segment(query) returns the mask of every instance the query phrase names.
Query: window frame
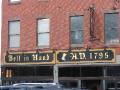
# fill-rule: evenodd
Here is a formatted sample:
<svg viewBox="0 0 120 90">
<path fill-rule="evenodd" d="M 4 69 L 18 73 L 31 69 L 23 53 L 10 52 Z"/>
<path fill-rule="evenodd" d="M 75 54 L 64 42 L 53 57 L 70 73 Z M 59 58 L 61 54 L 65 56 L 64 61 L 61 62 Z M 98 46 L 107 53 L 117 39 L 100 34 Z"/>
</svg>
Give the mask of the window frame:
<svg viewBox="0 0 120 90">
<path fill-rule="evenodd" d="M 37 18 L 37 28 L 36 32 L 37 36 L 36 41 L 37 39 L 36 43 L 37 42 L 36 44 L 37 48 L 41 49 L 45 48 L 49 48 L 50 46 L 50 18 L 49 17 L 45 17 L 43 18 Z M 39 20 L 43 20 L 41 19 L 49 19 L 49 31 L 47 32 L 38 32 L 39 28 L 38 30 L 39 26 L 39 24 L 38 26 L 39 22 L 38 24 Z M 39 45 L 39 35 L 42 34 L 47 34 L 48 32 L 49 36 L 49 41 L 48 45 Z"/>
<path fill-rule="evenodd" d="M 69 25 L 70 29 L 70 36 L 69 34 L 70 38 L 70 42 L 69 40 L 70 43 L 69 43 L 71 47 L 83 47 L 84 43 L 84 15 L 71 15 L 73 16 L 69 16 L 69 21 L 70 25 L 69 23 L 70 27 Z M 71 17 L 78 17 L 82 16 L 83 18 L 83 27 L 82 25 L 83 29 L 76 30 L 81 32 L 82 30 L 83 34 L 83 42 L 79 44 L 76 44 L 72 43 L 72 32 L 77 32 L 74 30 L 72 30 L 71 25 Z"/>
<path fill-rule="evenodd" d="M 10 23 L 13 22 L 19 22 L 20 23 L 20 20 L 11 20 L 9 21 L 8 22 L 8 47 L 11 48 L 20 48 L 20 33 L 21 35 L 20 31 L 21 31 L 20 29 L 19 34 L 10 34 Z M 19 46 L 15 47 L 11 47 L 10 44 L 10 36 L 19 36 Z M 22 25 L 20 25 L 20 26 L 21 26 Z M 20 27 L 19 26 L 19 28 L 20 28 Z"/>
<path fill-rule="evenodd" d="M 113 46 L 116 45 L 114 46 L 119 45 L 120 45 L 120 28 L 119 19 L 120 21 L 119 17 L 120 19 L 119 12 L 113 11 L 109 11 L 111 12 L 105 12 L 104 15 L 104 44 L 108 46 L 108 45 L 111 46 L 109 45 Z M 117 29 L 118 33 L 118 36 L 119 42 L 109 43 L 111 42 L 106 42 L 106 31 L 105 26 L 106 28 L 105 23 L 105 15 L 107 14 L 117 14 L 118 16 L 118 28 L 117 26 L 118 30 Z"/>
</svg>

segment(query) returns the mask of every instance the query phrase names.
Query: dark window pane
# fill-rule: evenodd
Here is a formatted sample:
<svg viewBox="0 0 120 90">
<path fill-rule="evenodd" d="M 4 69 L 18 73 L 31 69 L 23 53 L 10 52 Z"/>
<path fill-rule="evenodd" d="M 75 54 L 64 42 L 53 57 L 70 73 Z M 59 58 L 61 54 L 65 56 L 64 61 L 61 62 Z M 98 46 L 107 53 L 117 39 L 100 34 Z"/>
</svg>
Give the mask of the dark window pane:
<svg viewBox="0 0 120 90">
<path fill-rule="evenodd" d="M 83 16 L 75 16 L 77 17 L 73 16 L 75 17 L 71 17 L 71 28 L 72 32 L 74 29 L 75 31 L 78 30 L 83 30 Z"/>
<path fill-rule="evenodd" d="M 111 43 L 109 44 L 113 43 L 111 44 L 118 43 L 119 43 L 119 38 L 118 25 L 118 14 L 116 13 L 112 14 L 105 14 L 105 39 L 106 43 Z"/>
<path fill-rule="evenodd" d="M 110 76 L 120 76 L 120 67 L 118 66 L 114 67 L 108 67 L 107 71 L 107 75 Z"/>
<path fill-rule="evenodd" d="M 72 39 L 71 43 L 74 44 L 82 44 L 83 42 L 83 16 L 74 16 L 72 17 L 71 18 L 71 41 Z"/>
<path fill-rule="evenodd" d="M 71 35 L 72 39 L 72 44 L 82 44 L 83 40 L 83 34 L 82 33 L 84 32 L 80 31 L 72 31 Z"/>
</svg>

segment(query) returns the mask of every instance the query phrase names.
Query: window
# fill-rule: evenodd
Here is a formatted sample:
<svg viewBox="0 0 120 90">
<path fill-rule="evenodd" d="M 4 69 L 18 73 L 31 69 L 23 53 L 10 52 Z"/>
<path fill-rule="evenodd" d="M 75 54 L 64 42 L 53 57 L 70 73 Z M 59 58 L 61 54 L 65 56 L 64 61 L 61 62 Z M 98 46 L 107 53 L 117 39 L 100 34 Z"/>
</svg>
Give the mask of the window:
<svg viewBox="0 0 120 90">
<path fill-rule="evenodd" d="M 9 47 L 12 48 L 20 47 L 20 21 L 10 21 L 9 24 Z"/>
<path fill-rule="evenodd" d="M 49 44 L 49 33 L 50 29 L 49 31 L 50 27 L 50 24 L 49 26 L 50 20 L 48 19 L 39 19 L 38 22 L 38 46 L 42 47 L 46 47 L 47 46 L 48 48 Z"/>
<path fill-rule="evenodd" d="M 105 14 L 105 43 L 108 44 L 115 44 L 120 42 L 119 33 L 118 22 L 119 18 L 118 20 L 118 14 L 116 13 L 109 13 Z"/>
<path fill-rule="evenodd" d="M 82 44 L 83 42 L 83 16 L 72 16 L 71 18 L 70 16 L 71 24 L 71 44 Z"/>
</svg>

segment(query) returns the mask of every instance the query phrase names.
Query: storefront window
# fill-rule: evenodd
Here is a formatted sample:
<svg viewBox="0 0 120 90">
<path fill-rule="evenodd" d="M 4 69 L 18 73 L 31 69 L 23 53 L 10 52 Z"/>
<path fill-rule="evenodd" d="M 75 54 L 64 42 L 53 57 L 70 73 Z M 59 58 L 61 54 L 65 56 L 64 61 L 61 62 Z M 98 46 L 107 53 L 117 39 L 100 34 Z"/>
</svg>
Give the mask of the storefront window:
<svg viewBox="0 0 120 90">
<path fill-rule="evenodd" d="M 120 76 L 120 67 L 118 66 L 114 67 L 108 67 L 107 70 L 107 76 Z"/>
</svg>

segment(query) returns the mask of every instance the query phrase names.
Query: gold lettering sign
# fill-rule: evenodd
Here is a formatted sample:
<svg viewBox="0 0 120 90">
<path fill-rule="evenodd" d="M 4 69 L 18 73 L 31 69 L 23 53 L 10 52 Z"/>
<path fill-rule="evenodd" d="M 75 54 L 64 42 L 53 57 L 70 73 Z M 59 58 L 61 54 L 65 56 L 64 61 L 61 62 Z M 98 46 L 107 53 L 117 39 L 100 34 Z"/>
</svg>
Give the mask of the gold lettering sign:
<svg viewBox="0 0 120 90">
<path fill-rule="evenodd" d="M 90 50 L 76 50 L 68 51 L 70 50 L 62 51 L 56 51 L 56 58 L 53 52 L 49 52 L 33 53 L 20 53 L 10 54 L 12 53 L 7 54 L 5 59 L 6 61 L 6 63 L 30 63 L 34 64 L 32 63 L 47 64 L 54 64 L 59 63 L 57 64 L 64 63 L 81 63 L 85 62 L 83 63 L 90 62 L 115 62 L 115 51 L 112 49 L 106 49 L 108 50 L 100 49 L 94 49 Z"/>
<path fill-rule="evenodd" d="M 79 50 L 81 51 L 78 50 L 74 51 L 76 50 L 68 51 L 58 51 L 56 54 L 57 59 L 57 63 L 76 63 L 91 62 L 115 62 L 115 51 L 112 49 L 106 49 L 108 50 L 101 49 L 93 50 L 95 49 L 91 50 Z"/>
<path fill-rule="evenodd" d="M 50 64 L 48 63 L 53 64 L 54 64 L 55 60 L 54 62 L 55 59 L 54 54 L 53 52 L 44 52 L 40 53 L 18 53 L 10 54 L 12 53 L 7 54 L 5 59 L 7 63 L 35 63 L 46 64 Z"/>
</svg>

